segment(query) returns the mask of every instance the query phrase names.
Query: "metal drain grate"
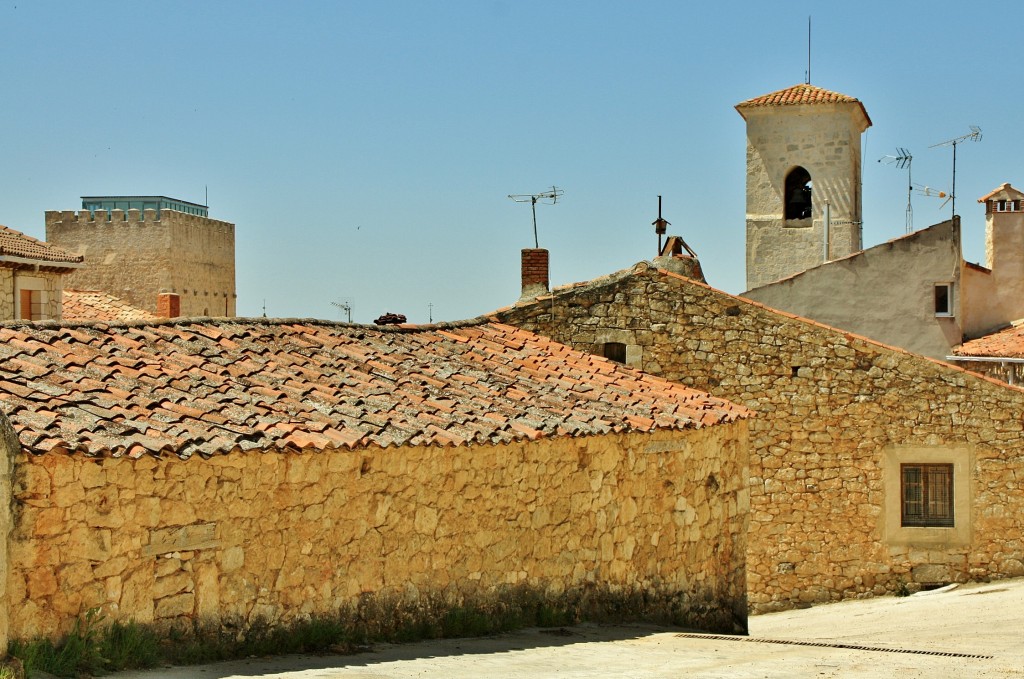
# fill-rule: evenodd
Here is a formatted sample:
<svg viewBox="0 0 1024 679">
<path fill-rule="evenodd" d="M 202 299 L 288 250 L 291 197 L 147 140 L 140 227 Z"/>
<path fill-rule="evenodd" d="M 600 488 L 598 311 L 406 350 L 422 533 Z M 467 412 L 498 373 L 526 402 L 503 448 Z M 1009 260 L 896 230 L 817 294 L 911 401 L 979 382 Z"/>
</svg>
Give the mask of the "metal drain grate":
<svg viewBox="0 0 1024 679">
<path fill-rule="evenodd" d="M 951 652 L 921 650 L 878 647 L 838 643 L 786 640 L 740 637 L 721 635 L 708 635 L 679 633 L 677 637 L 685 638 L 748 642 L 753 643 L 776 644 L 802 646 L 832 648 L 848 650 L 855 650 L 922 655 L 974 659 L 993 659 L 992 655 L 970 654 Z"/>
</svg>

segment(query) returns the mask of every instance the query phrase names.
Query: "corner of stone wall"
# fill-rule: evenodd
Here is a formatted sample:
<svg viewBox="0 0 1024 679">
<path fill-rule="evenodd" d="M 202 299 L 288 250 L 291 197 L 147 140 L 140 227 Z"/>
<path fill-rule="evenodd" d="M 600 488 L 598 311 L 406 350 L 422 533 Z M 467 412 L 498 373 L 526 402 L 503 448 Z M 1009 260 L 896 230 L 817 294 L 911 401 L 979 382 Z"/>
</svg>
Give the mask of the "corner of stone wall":
<svg viewBox="0 0 1024 679">
<path fill-rule="evenodd" d="M 11 424 L 7 417 L 0 412 L 0 659 L 6 658 L 9 639 L 10 617 L 10 597 L 8 587 L 10 571 L 9 563 L 10 541 L 13 525 L 13 479 L 14 461 L 20 449 L 20 444 Z"/>
</svg>

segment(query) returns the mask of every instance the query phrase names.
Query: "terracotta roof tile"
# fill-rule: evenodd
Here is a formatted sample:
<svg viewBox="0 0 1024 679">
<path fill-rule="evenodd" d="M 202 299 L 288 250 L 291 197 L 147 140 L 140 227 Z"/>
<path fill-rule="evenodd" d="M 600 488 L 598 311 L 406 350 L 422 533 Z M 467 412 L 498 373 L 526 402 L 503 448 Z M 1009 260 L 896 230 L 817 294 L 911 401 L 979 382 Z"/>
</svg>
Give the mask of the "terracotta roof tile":
<svg viewBox="0 0 1024 679">
<path fill-rule="evenodd" d="M 785 106 L 844 103 L 857 104 L 863 113 L 869 127 L 872 123 L 861 101 L 853 97 L 804 83 L 796 85 L 746 100 L 736 105 L 735 108 L 742 114 L 744 109 Z"/>
<path fill-rule="evenodd" d="M 749 99 L 737 105 L 737 108 L 745 107 L 830 103 L 860 103 L 857 99 L 846 95 L 807 84 L 803 83 Z"/>
<path fill-rule="evenodd" d="M 84 256 L 69 253 L 48 243 L 33 238 L 19 231 L 0 225 L 0 257 L 14 257 L 32 260 L 37 260 L 42 263 L 58 266 L 62 264 L 78 264 L 84 261 Z"/>
<path fill-rule="evenodd" d="M 231 320 L 198 322 L 180 319 L 171 321 L 12 325 L 0 326 L 0 408 L 11 420 L 23 446 L 34 455 L 61 450 L 92 455 L 213 455 L 245 450 L 318 450 L 333 447 L 424 445 L 454 446 L 624 431 L 697 428 L 750 416 L 743 407 L 569 348 L 523 330 L 495 323 L 472 322 L 423 327 L 372 327 L 312 321 Z"/>
<path fill-rule="evenodd" d="M 62 317 L 64 321 L 114 321 L 153 320 L 157 318 L 154 314 L 142 309 L 137 308 L 114 296 L 100 291 L 65 289 L 63 293 L 62 302 Z"/>
<path fill-rule="evenodd" d="M 1005 329 L 964 343 L 953 351 L 954 355 L 964 356 L 1010 358 L 1024 358 L 1024 321 L 1019 321 Z"/>
</svg>

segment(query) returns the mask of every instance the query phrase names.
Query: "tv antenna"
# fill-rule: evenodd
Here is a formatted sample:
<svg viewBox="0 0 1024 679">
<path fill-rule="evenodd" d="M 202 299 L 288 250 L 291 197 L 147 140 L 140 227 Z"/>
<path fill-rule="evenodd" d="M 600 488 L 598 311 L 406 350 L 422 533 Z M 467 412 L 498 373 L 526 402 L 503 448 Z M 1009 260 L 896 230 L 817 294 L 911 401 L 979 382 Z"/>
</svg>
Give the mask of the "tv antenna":
<svg viewBox="0 0 1024 679">
<path fill-rule="evenodd" d="M 551 189 L 537 194 L 511 194 L 507 196 L 514 201 L 520 203 L 530 202 L 533 214 L 533 227 L 535 239 L 535 247 L 539 249 L 539 243 L 537 233 L 536 211 L 535 206 L 539 201 L 545 204 L 556 204 L 565 191 L 553 185 Z"/>
<path fill-rule="evenodd" d="M 909 150 L 898 146 L 896 155 L 886 155 L 877 162 L 884 162 L 887 164 L 895 164 L 898 169 L 902 169 L 906 168 L 908 173 L 908 186 L 906 214 L 906 233 L 909 234 L 913 232 L 913 212 L 911 199 L 913 188 L 911 169 L 913 158 Z"/>
<path fill-rule="evenodd" d="M 330 302 L 331 305 L 346 313 L 347 317 L 347 322 L 351 323 L 351 305 L 350 300 L 343 302 Z"/>
<path fill-rule="evenodd" d="M 971 141 L 976 142 L 982 140 L 982 131 L 978 126 L 970 125 L 971 132 L 967 134 L 930 146 L 929 148 L 952 146 L 953 150 L 953 162 L 952 187 L 949 195 L 952 203 L 952 216 L 956 217 L 955 206 L 955 192 L 956 170 L 956 151 L 957 145 L 965 141 Z"/>
</svg>

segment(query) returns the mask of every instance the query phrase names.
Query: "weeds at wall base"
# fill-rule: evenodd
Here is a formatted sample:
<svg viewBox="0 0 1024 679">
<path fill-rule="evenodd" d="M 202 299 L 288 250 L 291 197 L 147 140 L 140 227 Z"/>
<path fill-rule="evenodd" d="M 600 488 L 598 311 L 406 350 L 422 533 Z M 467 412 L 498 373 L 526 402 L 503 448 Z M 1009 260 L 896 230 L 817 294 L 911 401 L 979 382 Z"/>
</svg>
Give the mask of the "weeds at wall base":
<svg viewBox="0 0 1024 679">
<path fill-rule="evenodd" d="M 310 653 L 353 654 L 367 649 L 372 642 L 409 642 L 427 639 L 485 636 L 527 627 L 558 627 L 584 622 L 648 621 L 726 632 L 718 625 L 699 624 L 722 619 L 727 605 L 710 597 L 697 603 L 684 595 L 653 597 L 645 593 L 616 593 L 586 590 L 551 598 L 531 588 L 508 588 L 481 600 L 456 599 L 444 594 L 418 596 L 412 600 L 401 595 L 365 595 L 356 604 L 333 615 L 316 616 L 281 626 L 261 619 L 246 625 L 228 620 L 215 627 L 196 623 L 161 629 L 132 622 L 103 625 L 103 615 L 91 609 L 67 636 L 56 642 L 44 639 L 11 642 L 8 654 L 23 661 L 26 672 L 41 670 L 60 677 L 95 676 L 126 669 L 143 669 L 163 665 L 187 665 L 258 656 Z"/>
</svg>

